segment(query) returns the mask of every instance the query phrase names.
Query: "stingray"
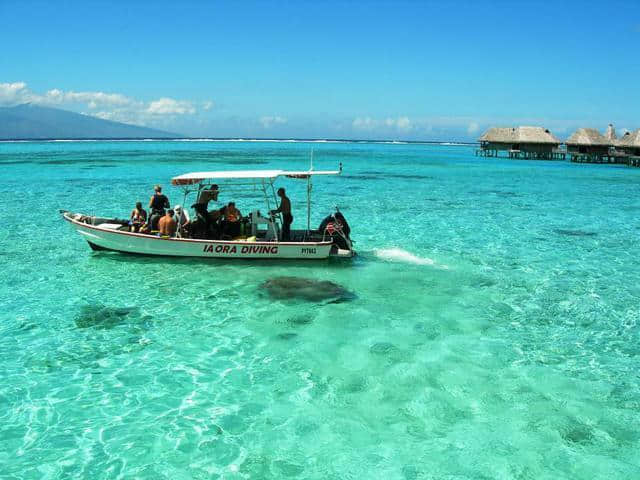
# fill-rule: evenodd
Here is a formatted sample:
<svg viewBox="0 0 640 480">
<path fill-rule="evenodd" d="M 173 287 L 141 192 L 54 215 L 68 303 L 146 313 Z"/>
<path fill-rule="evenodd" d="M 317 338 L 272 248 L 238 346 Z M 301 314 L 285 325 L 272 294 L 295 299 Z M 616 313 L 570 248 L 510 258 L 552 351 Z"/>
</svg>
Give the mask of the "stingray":
<svg viewBox="0 0 640 480">
<path fill-rule="evenodd" d="M 566 236 L 587 237 L 596 236 L 597 234 L 596 232 L 579 230 L 561 229 L 555 229 L 554 231 L 559 234 L 566 235 Z"/>
<path fill-rule="evenodd" d="M 312 302 L 341 303 L 356 298 L 354 294 L 343 287 L 330 281 L 327 281 L 285 276 L 286 277 L 277 277 L 267 280 L 260 286 L 271 298 L 279 300 L 301 300 Z"/>
<path fill-rule="evenodd" d="M 76 326 L 79 328 L 88 328 L 92 327 L 100 329 L 110 329 L 124 322 L 126 317 L 138 309 L 134 307 L 123 307 L 119 308 L 109 307 L 98 304 L 96 305 L 86 305 L 81 308 L 80 312 L 75 319 Z"/>
<path fill-rule="evenodd" d="M 393 353 L 397 351 L 397 347 L 391 343 L 385 342 L 379 342 L 374 344 L 370 348 L 370 352 L 374 354 L 381 355 L 385 355 Z"/>
</svg>

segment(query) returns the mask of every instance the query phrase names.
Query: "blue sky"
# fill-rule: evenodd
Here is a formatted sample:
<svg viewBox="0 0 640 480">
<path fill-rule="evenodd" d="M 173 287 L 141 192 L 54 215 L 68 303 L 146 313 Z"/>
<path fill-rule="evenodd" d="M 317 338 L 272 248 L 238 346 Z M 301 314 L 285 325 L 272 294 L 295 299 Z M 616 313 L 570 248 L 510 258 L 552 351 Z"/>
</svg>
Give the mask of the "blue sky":
<svg viewBox="0 0 640 480">
<path fill-rule="evenodd" d="M 603 128 L 612 121 L 619 130 L 640 128 L 640 96 L 637 87 L 640 76 L 640 1 L 525 2 L 431 2 L 427 1 L 363 2 L 240 2 L 140 1 L 120 2 L 0 0 L 0 104 L 7 105 L 28 101 L 130 123 L 143 124 L 193 136 L 303 138 L 373 138 L 427 140 L 473 140 L 489 125 L 525 124 L 546 126 L 562 138 L 578 126 Z"/>
</svg>

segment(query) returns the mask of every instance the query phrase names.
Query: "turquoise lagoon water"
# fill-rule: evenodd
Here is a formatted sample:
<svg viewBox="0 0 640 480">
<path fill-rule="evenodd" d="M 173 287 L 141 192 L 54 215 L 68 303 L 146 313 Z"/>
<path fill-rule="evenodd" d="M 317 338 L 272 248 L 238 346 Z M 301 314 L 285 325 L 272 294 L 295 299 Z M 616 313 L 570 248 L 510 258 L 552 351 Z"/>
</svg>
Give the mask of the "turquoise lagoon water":
<svg viewBox="0 0 640 480">
<path fill-rule="evenodd" d="M 0 330 L 0 478 L 320 478 L 522 478 L 640 478 L 640 296 L 638 247 L 640 170 L 612 166 L 475 158 L 472 147 L 419 145 L 191 142 L 0 143 L 0 199 L 4 208 L 0 244 L 2 264 Z M 96 253 L 58 216 L 58 208 L 126 217 L 136 200 L 147 201 L 154 183 L 163 183 L 174 204 L 181 201 L 167 179 L 189 171 L 221 169 L 306 168 L 313 147 L 316 169 L 345 164 L 343 177 L 318 179 L 314 192 L 314 226 L 338 203 L 352 226 L 360 256 L 350 263 L 264 263 L 179 260 Z M 357 297 L 341 303 L 271 300 L 259 286 L 266 280 L 283 275 L 337 282 Z M 295 226 L 304 227 L 305 183 L 284 181 L 294 203 Z M 246 213 L 257 198 L 234 198 Z"/>
</svg>

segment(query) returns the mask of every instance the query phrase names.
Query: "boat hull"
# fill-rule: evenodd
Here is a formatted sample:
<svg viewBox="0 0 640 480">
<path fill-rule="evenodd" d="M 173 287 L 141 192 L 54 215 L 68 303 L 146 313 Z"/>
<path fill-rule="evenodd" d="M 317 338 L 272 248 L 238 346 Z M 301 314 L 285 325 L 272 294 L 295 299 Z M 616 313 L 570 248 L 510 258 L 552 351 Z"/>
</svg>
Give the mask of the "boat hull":
<svg viewBox="0 0 640 480">
<path fill-rule="evenodd" d="M 320 242 L 259 242 L 166 238 L 143 234 L 121 231 L 111 228 L 88 224 L 78 220 L 76 215 L 64 211 L 63 216 L 89 244 L 93 250 L 108 250 L 131 254 L 161 256 L 234 259 L 276 259 L 319 260 L 329 258 L 334 243 L 330 241 Z"/>
</svg>

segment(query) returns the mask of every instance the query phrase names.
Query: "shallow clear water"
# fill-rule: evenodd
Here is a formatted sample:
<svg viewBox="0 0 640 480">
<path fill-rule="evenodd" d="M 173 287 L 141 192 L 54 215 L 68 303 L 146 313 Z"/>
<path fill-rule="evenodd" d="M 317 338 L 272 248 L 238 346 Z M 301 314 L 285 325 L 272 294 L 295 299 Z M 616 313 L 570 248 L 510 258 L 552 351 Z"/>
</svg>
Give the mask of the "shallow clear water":
<svg viewBox="0 0 640 480">
<path fill-rule="evenodd" d="M 471 147 L 411 145 L 191 142 L 0 143 L 0 199 L 4 207 L 4 228 L 0 232 L 1 283 L 0 296 L 0 478 L 552 478 L 640 478 L 640 294 L 638 250 L 640 170 L 613 166 L 475 158 Z M 136 200 L 147 202 L 153 183 L 162 183 L 174 205 L 181 201 L 167 179 L 189 171 L 224 169 L 305 168 L 313 147 L 316 168 L 333 168 L 342 160 L 344 176 L 315 181 L 314 226 L 338 203 L 351 225 L 360 255 L 353 262 L 287 263 L 174 260 L 96 253 L 58 217 L 58 208 L 126 217 Z M 356 297 L 340 303 L 271 299 L 260 284 L 282 275 L 334 281 Z M 295 226 L 304 227 L 305 183 L 283 180 L 294 203 Z M 248 211 L 255 200 L 234 197 L 242 211 Z"/>
</svg>

